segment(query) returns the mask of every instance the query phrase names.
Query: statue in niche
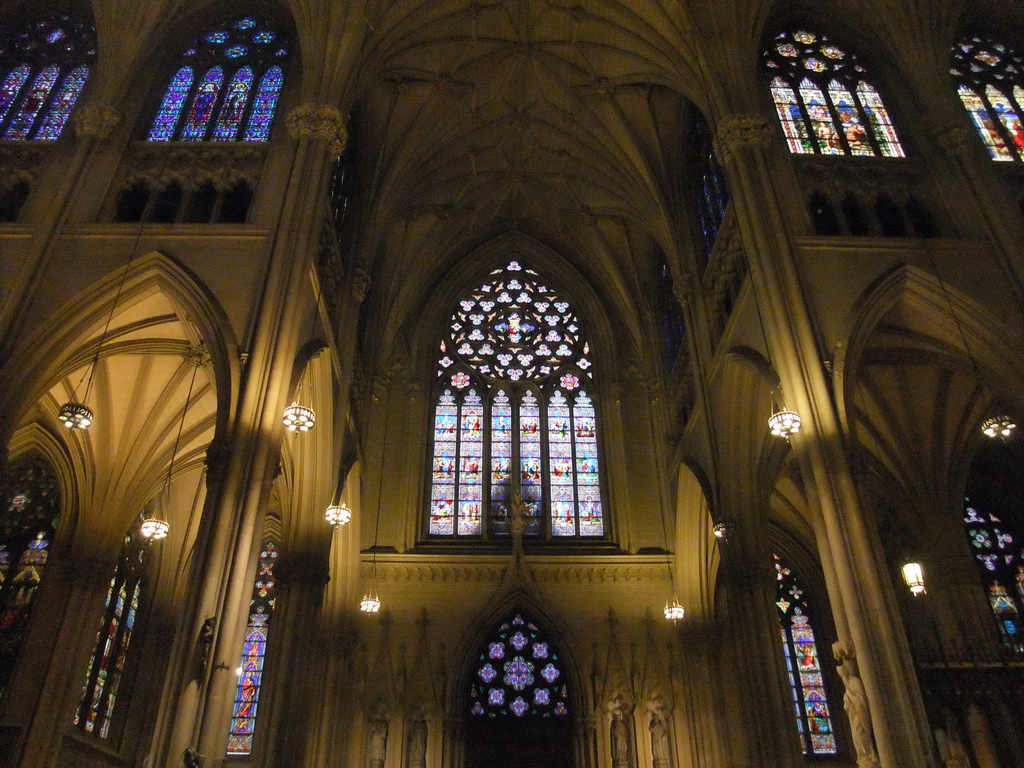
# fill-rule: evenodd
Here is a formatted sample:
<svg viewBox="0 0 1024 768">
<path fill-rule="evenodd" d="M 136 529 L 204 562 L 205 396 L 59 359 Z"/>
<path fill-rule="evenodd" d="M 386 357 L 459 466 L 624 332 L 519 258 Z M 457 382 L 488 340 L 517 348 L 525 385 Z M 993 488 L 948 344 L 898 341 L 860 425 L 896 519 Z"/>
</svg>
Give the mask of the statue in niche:
<svg viewBox="0 0 1024 768">
<path fill-rule="evenodd" d="M 610 727 L 610 739 L 613 768 L 630 768 L 630 749 L 629 730 L 626 720 L 625 704 L 620 698 L 616 698 L 608 707 L 612 719 Z"/>
<path fill-rule="evenodd" d="M 202 686 L 208 671 L 212 649 L 216 619 L 209 616 L 203 623 L 199 631 L 196 642 L 196 663 L 192 678 Z"/>
<path fill-rule="evenodd" d="M 421 717 L 417 717 L 409 724 L 407 768 L 426 768 L 427 729 L 426 721 Z"/>
<path fill-rule="evenodd" d="M 653 761 L 653 768 L 671 768 L 671 754 L 668 725 L 668 716 L 663 703 L 657 699 L 649 705 L 651 715 L 649 730 L 651 742 L 651 750 Z"/>
<path fill-rule="evenodd" d="M 833 654 L 837 664 L 837 669 L 843 681 L 845 690 L 843 704 L 851 730 L 859 768 L 880 768 L 880 764 L 874 743 L 866 693 L 862 682 L 859 677 L 854 653 L 837 641 L 833 645 Z"/>
<path fill-rule="evenodd" d="M 368 721 L 367 757 L 366 768 L 383 768 L 385 762 L 388 730 L 388 722 L 382 714 Z"/>
</svg>

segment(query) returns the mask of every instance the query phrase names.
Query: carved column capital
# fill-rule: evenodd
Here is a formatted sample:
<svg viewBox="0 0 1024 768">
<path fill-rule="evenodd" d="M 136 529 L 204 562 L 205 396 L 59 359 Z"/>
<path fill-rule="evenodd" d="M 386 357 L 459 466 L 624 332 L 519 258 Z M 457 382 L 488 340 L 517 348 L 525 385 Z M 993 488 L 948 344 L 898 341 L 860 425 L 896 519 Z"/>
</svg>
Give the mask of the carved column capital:
<svg viewBox="0 0 1024 768">
<path fill-rule="evenodd" d="M 971 128 L 958 122 L 954 122 L 937 127 L 932 132 L 937 144 L 945 155 L 951 158 L 959 158 L 964 159 L 973 155 L 975 147 L 978 143 L 977 135 Z"/>
<path fill-rule="evenodd" d="M 306 103 L 295 108 L 286 116 L 285 123 L 289 134 L 295 138 L 309 138 L 326 141 L 328 150 L 333 157 L 339 157 L 347 145 L 348 135 L 344 117 L 339 109 L 333 105 Z"/>
<path fill-rule="evenodd" d="M 112 106 L 95 103 L 88 103 L 79 106 L 74 115 L 74 124 L 76 136 L 80 138 L 91 138 L 101 141 L 107 139 L 123 118 L 122 114 Z"/>
<path fill-rule="evenodd" d="M 727 163 L 742 148 L 751 147 L 766 148 L 771 144 L 772 124 L 762 116 L 754 114 L 731 114 L 723 117 L 719 120 L 714 141 L 714 151 L 721 163 Z"/>
</svg>

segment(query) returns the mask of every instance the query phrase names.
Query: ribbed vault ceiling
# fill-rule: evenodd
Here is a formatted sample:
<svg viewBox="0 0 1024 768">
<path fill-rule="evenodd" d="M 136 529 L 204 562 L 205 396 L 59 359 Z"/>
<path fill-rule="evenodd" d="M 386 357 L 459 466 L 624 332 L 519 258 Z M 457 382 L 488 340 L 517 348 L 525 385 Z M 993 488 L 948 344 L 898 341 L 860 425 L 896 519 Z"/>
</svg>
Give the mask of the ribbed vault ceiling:
<svg viewBox="0 0 1024 768">
<path fill-rule="evenodd" d="M 681 149 L 693 113 L 679 86 L 698 82 L 675 22 L 659 4 L 586 3 L 586 8 L 532 0 L 456 5 L 450 2 L 394 3 L 373 17 L 360 64 L 361 80 L 353 115 L 353 152 L 357 153 L 358 193 L 353 197 L 360 231 L 360 252 L 393 273 L 413 274 L 432 258 L 440 269 L 491 238 L 514 228 L 556 249 L 611 296 L 639 288 L 623 267 L 657 243 L 673 244 Z"/>
</svg>

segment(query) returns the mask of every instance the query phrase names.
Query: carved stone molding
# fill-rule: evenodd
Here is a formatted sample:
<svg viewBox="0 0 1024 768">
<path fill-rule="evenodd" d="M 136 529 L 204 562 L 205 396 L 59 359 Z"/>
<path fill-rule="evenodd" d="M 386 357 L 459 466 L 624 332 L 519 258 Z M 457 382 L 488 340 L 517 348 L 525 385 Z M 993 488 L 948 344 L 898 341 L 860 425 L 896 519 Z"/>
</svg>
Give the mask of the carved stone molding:
<svg viewBox="0 0 1024 768">
<path fill-rule="evenodd" d="M 975 155 L 979 143 L 977 133 L 967 126 L 957 122 L 937 127 L 932 132 L 937 144 L 946 156 L 953 158 L 967 158 Z"/>
<path fill-rule="evenodd" d="M 728 163 L 739 149 L 750 147 L 766 148 L 771 144 L 772 132 L 772 124 L 762 116 L 753 114 L 732 114 L 724 116 L 719 122 L 714 142 L 714 151 L 716 155 L 723 164 Z"/>
<path fill-rule="evenodd" d="M 369 291 L 371 283 L 369 274 L 365 271 L 361 269 L 356 269 L 353 275 L 351 290 L 352 296 L 360 303 L 364 301 Z"/>
<path fill-rule="evenodd" d="M 0 145 L 0 189 L 8 188 L 20 182 L 32 186 L 38 174 L 38 169 L 46 155 L 46 148 L 39 145 L 47 142 L 11 142 Z"/>
<path fill-rule="evenodd" d="M 853 193 L 867 202 L 874 200 L 882 189 L 890 199 L 903 203 L 921 184 L 924 177 L 923 168 L 920 163 L 903 158 L 897 159 L 873 158 L 867 163 L 862 158 L 829 156 L 801 156 L 793 159 L 802 190 L 815 190 L 836 198 L 846 193 Z"/>
<path fill-rule="evenodd" d="M 333 105 L 306 103 L 295 108 L 286 116 L 285 123 L 290 135 L 295 138 L 309 138 L 326 141 L 328 150 L 333 157 L 339 157 L 346 147 L 348 135 L 344 117 L 339 109 Z"/>
<path fill-rule="evenodd" d="M 95 103 L 89 103 L 80 106 L 74 113 L 74 124 L 76 136 L 80 138 L 91 138 L 101 141 L 107 139 L 123 118 L 122 114 L 112 106 Z"/>
<path fill-rule="evenodd" d="M 664 564 L 629 563 L 583 564 L 575 563 L 557 564 L 531 563 L 531 568 L 538 582 L 547 583 L 661 583 L 668 581 L 668 571 Z M 379 582 L 487 583 L 500 581 L 508 566 L 507 562 L 454 564 L 438 563 L 382 563 L 378 560 L 376 564 L 376 577 Z M 374 577 L 374 565 L 365 561 L 362 566 L 362 575 L 366 580 Z"/>
<path fill-rule="evenodd" d="M 129 156 L 124 186 L 129 187 L 141 182 L 153 190 L 162 190 L 176 183 L 186 190 L 195 190 L 210 182 L 218 190 L 225 191 L 241 183 L 255 186 L 261 172 L 267 148 L 249 143 L 241 146 L 209 145 L 183 146 L 179 144 L 160 144 L 152 142 L 140 142 L 134 145 Z"/>
</svg>

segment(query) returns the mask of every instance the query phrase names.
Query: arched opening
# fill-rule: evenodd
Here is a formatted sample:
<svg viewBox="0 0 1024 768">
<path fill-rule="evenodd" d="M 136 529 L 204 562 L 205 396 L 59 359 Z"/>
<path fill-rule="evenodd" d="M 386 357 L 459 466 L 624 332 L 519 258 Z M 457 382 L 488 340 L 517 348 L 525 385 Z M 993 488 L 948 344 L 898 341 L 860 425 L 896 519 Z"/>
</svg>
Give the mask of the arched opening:
<svg viewBox="0 0 1024 768">
<path fill-rule="evenodd" d="M 565 667 L 557 648 L 550 642 L 545 634 L 524 612 L 514 611 L 487 637 L 474 662 L 468 687 L 468 698 L 466 710 L 465 749 L 467 768 L 571 768 L 575 765 L 571 712 L 576 703 L 571 700 Z"/>
</svg>

